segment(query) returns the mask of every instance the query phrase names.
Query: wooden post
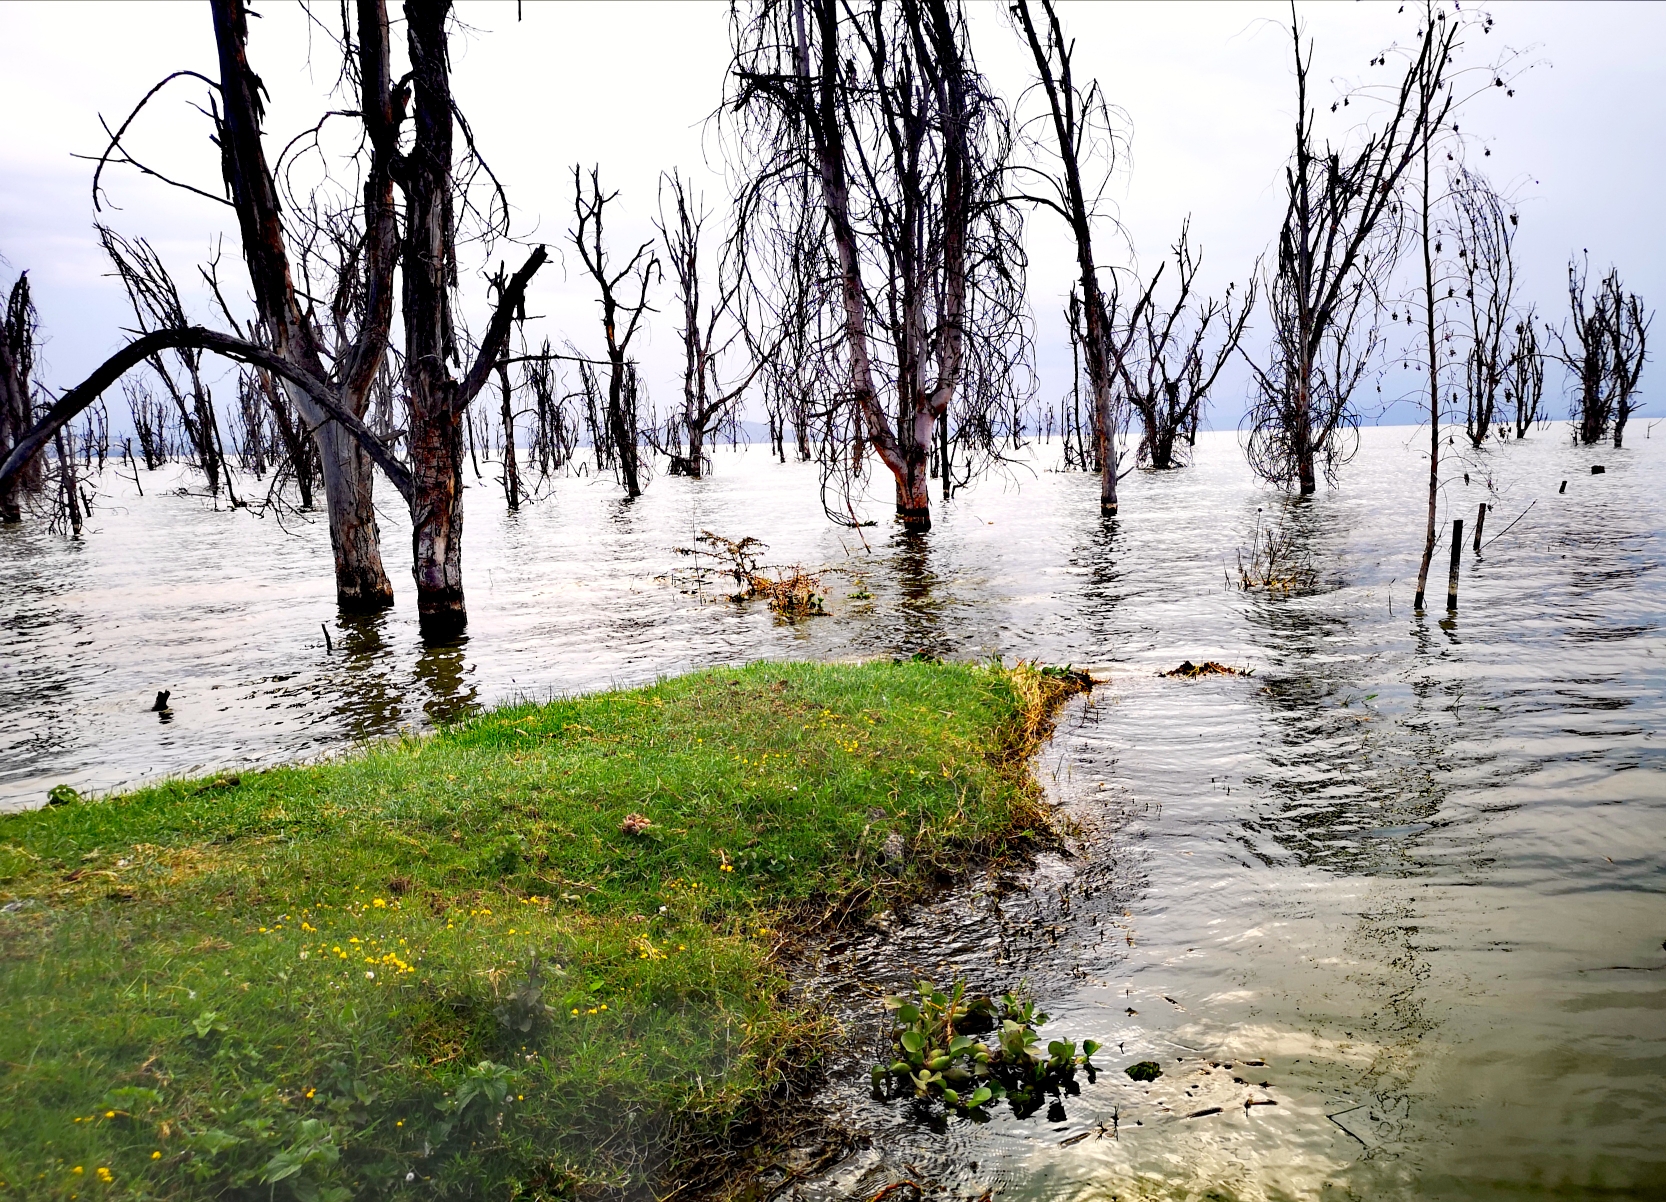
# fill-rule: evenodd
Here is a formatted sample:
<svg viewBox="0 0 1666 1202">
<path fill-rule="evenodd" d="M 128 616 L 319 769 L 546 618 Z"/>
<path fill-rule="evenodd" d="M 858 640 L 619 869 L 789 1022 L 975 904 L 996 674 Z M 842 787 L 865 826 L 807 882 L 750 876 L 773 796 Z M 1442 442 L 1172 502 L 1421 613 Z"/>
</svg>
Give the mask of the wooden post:
<svg viewBox="0 0 1666 1202">
<path fill-rule="evenodd" d="M 1464 523 L 1462 519 L 1454 519 L 1453 524 L 1447 600 L 1447 608 L 1449 612 L 1456 612 L 1459 574 L 1461 558 L 1461 548 Z"/>
<path fill-rule="evenodd" d="M 1488 510 L 1488 503 L 1482 502 L 1479 506 L 1473 542 L 1473 550 L 1478 556 L 1482 548 L 1482 538 L 1485 520 Z"/>
</svg>

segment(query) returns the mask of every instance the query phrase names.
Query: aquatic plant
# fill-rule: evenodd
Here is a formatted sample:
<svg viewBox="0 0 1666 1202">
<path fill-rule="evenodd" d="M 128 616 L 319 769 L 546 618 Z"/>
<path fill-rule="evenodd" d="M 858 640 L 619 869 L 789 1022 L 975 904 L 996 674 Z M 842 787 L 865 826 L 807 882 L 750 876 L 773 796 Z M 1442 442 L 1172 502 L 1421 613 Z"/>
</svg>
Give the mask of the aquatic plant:
<svg viewBox="0 0 1666 1202">
<path fill-rule="evenodd" d="M 1318 574 L 1308 553 L 1299 543 L 1294 531 L 1281 524 L 1263 527 L 1259 518 L 1251 536 L 1247 562 L 1242 547 L 1238 553 L 1238 587 L 1246 591 L 1258 589 L 1287 593 L 1311 588 L 1316 584 Z"/>
<path fill-rule="evenodd" d="M 977 1112 L 991 1102 L 1008 1099 L 1019 1118 L 1034 1112 L 1046 1095 L 1075 1090 L 1074 1079 L 1078 1065 L 1094 1073 L 1090 1058 L 1102 1045 L 1086 1039 L 1078 1056 L 1075 1041 L 1051 1040 L 1042 1052 L 1037 1028 L 1049 1019 L 1022 987 L 994 1001 L 986 997 L 966 997 L 966 981 L 958 979 L 945 991 L 926 979 L 917 982 L 914 999 L 889 995 L 883 1003 L 894 1015 L 892 1063 L 874 1065 L 870 1071 L 876 1093 L 893 1095 L 911 1087 L 916 1096 L 941 1099 L 948 1107 L 963 1112 Z M 994 1048 L 974 1036 L 991 1031 L 995 1036 Z"/>
</svg>

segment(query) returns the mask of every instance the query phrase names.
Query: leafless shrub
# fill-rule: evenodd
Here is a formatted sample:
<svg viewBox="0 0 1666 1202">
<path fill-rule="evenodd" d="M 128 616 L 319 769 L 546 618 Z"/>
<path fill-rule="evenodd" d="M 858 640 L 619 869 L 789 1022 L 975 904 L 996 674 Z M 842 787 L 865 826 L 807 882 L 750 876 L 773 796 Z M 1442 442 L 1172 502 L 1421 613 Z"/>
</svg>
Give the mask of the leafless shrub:
<svg viewBox="0 0 1666 1202">
<path fill-rule="evenodd" d="M 1293 530 L 1283 523 L 1263 523 L 1259 515 L 1248 548 L 1240 548 L 1237 554 L 1238 587 L 1244 591 L 1259 590 L 1280 593 L 1289 593 L 1313 588 L 1319 576 L 1310 556 Z"/>
<path fill-rule="evenodd" d="M 693 557 L 696 562 L 693 571 L 696 587 L 701 588 L 713 576 L 727 576 L 734 582 L 735 592 L 727 594 L 730 600 L 741 601 L 763 597 L 774 612 L 789 618 L 821 615 L 825 613 L 820 573 L 807 571 L 797 564 L 778 569 L 773 577 L 760 567 L 759 555 L 768 545 L 751 536 L 736 541 L 703 529 L 691 548 L 675 548 L 676 554 Z M 698 563 L 701 555 L 717 560 L 717 567 L 707 568 Z"/>
</svg>

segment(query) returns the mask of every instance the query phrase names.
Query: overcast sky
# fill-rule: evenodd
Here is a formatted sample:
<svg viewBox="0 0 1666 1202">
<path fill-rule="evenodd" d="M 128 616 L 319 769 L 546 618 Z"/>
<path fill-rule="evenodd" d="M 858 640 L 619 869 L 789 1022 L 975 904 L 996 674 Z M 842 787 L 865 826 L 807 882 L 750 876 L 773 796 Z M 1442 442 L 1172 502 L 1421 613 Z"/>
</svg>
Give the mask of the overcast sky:
<svg viewBox="0 0 1666 1202">
<path fill-rule="evenodd" d="M 726 197 L 717 147 L 706 120 L 719 101 L 728 54 L 725 3 L 527 4 L 461 3 L 454 47 L 456 95 L 513 204 L 516 235 L 560 246 L 571 219 L 571 165 L 596 163 L 622 195 L 617 247 L 651 237 L 659 172 L 676 166 L 700 181 L 714 210 Z M 1656 304 L 1666 295 L 1666 266 L 1659 231 L 1666 124 L 1666 7 L 1656 4 L 1496 4 L 1494 33 L 1475 42 L 1474 64 L 1518 51 L 1516 96 L 1486 90 L 1462 119 L 1473 162 L 1519 197 L 1524 298 L 1560 320 L 1567 256 L 1588 250 L 1594 273 L 1618 264 L 1629 287 Z M 1063 19 L 1078 43 L 1077 72 L 1095 76 L 1128 119 L 1130 148 L 1111 193 L 1127 245 L 1104 247 L 1150 270 L 1190 214 L 1210 287 L 1245 277 L 1278 229 L 1294 105 L 1286 8 L 1276 4 L 1064 4 Z M 40 380 L 55 389 L 74 383 L 121 341 L 130 318 L 93 235 L 89 161 L 103 146 L 100 115 L 114 125 L 163 74 L 186 68 L 217 76 L 208 6 L 199 3 L 31 4 L 0 4 L 0 220 L 0 283 L 30 271 L 47 345 Z M 249 54 L 271 93 L 269 155 L 319 118 L 336 75 L 331 49 L 294 5 L 262 3 Z M 222 233 L 238 265 L 231 211 L 119 169 L 107 181 L 113 226 L 154 243 L 184 284 Z M 1383 48 L 1413 39 L 1412 15 L 1395 3 L 1303 5 L 1299 13 L 1317 42 L 1316 101 L 1368 76 L 1367 62 Z M 175 82 L 136 123 L 135 147 L 170 173 L 217 193 L 218 173 L 200 83 Z M 1031 293 L 1047 399 L 1069 386 L 1059 310 L 1073 269 L 1060 231 L 1041 214 L 1031 220 Z M 595 303 L 569 252 L 536 280 L 530 309 L 545 316 L 534 336 L 595 342 Z M 1026 83 L 1025 62 L 1000 4 L 972 3 L 974 54 L 1000 91 L 1014 99 Z M 643 362 L 661 412 L 677 391 L 678 357 L 667 287 Z M 1235 426 L 1244 404 L 1241 371 L 1220 386 L 1211 425 Z M 1657 363 L 1644 375 L 1647 414 L 1666 415 L 1666 368 Z M 1565 412 L 1559 368 L 1550 369 L 1546 389 L 1556 416 Z M 1412 379 L 1390 372 L 1385 397 L 1415 388 Z M 1416 420 L 1403 405 L 1386 411 L 1384 421 Z M 1257 351 L 1266 341 L 1261 321 L 1246 340 Z M 470 282 L 471 305 L 485 295 Z M 336 5 L 316 9 L 333 22 Z"/>
</svg>

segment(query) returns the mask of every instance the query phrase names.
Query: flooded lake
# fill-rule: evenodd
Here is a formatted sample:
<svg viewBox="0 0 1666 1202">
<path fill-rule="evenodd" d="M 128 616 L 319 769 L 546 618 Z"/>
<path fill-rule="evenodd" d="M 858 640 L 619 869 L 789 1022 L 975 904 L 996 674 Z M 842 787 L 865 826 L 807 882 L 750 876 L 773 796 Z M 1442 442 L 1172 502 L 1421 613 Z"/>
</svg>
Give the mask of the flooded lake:
<svg viewBox="0 0 1666 1202">
<path fill-rule="evenodd" d="M 1666 1197 L 1666 576 L 1666 447 L 1636 429 L 1629 449 L 1574 448 L 1561 425 L 1484 453 L 1442 494 L 1445 524 L 1491 501 L 1483 554 L 1464 548 L 1458 615 L 1444 614 L 1446 547 L 1439 549 L 1427 616 L 1411 613 L 1426 484 L 1414 430 L 1370 429 L 1339 487 L 1300 503 L 1253 483 L 1232 434 L 1202 435 L 1194 469 L 1128 477 L 1121 519 L 1100 521 L 1096 478 L 1019 466 L 943 506 L 928 537 L 835 528 L 822 516 L 814 468 L 772 463 L 760 450 L 720 455 L 713 479 L 660 478 L 632 505 L 607 480 L 560 479 L 546 498 L 510 516 L 490 479 L 469 491 L 465 554 L 470 634 L 452 648 L 420 645 L 397 505 L 387 506 L 382 540 L 400 606 L 373 620 L 338 619 L 323 525 L 216 510 L 166 472 L 143 475 L 144 499 L 109 472 L 86 540 L 70 544 L 34 524 L 0 531 L 4 626 L 0 805 L 35 805 L 59 781 L 98 792 L 161 776 L 324 754 L 509 698 L 578 692 L 757 657 L 1007 656 L 1092 666 L 1109 680 L 1068 712 L 1042 766 L 1077 829 L 1073 855 L 1043 858 L 1017 894 L 976 881 L 932 913 L 822 951 L 831 968 L 888 950 L 892 970 L 964 971 L 985 989 L 1028 975 L 1053 1019 L 1046 1033 L 1100 1039 L 1105 1070 L 1057 1115 L 934 1126 L 907 1104 L 865 1097 L 870 1047 L 853 1048 L 822 1104 L 850 1138 L 835 1163 L 782 1185 L 780 1197 L 862 1197 L 907 1175 L 946 1196 L 1031 1198 Z M 766 540 L 766 562 L 828 569 L 828 616 L 795 623 L 689 592 L 687 548 L 701 529 Z M 1258 522 L 1284 522 L 1320 572 L 1316 589 L 1290 597 L 1236 589 L 1236 556 Z M 1222 661 L 1254 673 L 1183 681 L 1156 675 L 1185 659 Z M 1119 1068 L 1148 1058 L 1165 1069 L 1150 1086 L 1131 1083 Z M 147 711 L 158 689 L 171 690 L 172 720 Z"/>
</svg>

